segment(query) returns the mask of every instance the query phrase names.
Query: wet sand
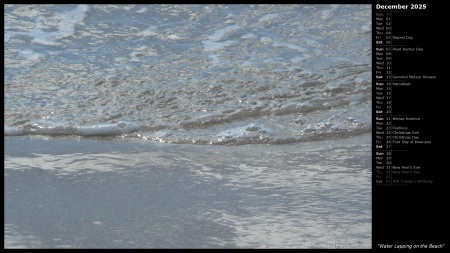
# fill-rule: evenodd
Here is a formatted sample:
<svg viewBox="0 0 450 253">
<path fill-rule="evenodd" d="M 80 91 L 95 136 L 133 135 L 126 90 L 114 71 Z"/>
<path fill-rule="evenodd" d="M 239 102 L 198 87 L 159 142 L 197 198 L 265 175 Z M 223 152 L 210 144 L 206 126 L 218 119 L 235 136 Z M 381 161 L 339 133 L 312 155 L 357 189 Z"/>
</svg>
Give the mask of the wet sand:
<svg viewBox="0 0 450 253">
<path fill-rule="evenodd" d="M 5 138 L 5 248 L 325 248 L 348 247 L 371 248 L 371 181 L 370 134 L 346 139 L 285 145 L 253 145 L 231 146 L 182 145 L 151 143 L 138 141 L 62 140 L 51 140 L 16 137 Z"/>
</svg>

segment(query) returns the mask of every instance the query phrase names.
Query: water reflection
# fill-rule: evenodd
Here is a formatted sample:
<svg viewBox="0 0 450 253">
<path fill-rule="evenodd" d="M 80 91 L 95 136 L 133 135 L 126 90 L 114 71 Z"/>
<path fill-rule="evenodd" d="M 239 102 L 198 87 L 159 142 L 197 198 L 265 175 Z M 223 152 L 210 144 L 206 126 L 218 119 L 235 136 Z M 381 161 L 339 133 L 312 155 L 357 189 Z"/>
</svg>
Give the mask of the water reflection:
<svg viewBox="0 0 450 253">
<path fill-rule="evenodd" d="M 10 138 L 5 139 L 5 247 L 13 248 L 20 247 L 57 248 L 61 247 L 104 248 L 333 248 L 332 243 L 342 242 L 351 245 L 364 245 L 371 247 L 371 190 L 370 149 L 370 135 L 365 135 L 338 141 L 328 141 L 277 146 L 263 145 L 234 146 L 160 145 L 136 142 L 86 141 L 53 141 Z M 47 147 L 52 144 L 59 149 Z"/>
</svg>

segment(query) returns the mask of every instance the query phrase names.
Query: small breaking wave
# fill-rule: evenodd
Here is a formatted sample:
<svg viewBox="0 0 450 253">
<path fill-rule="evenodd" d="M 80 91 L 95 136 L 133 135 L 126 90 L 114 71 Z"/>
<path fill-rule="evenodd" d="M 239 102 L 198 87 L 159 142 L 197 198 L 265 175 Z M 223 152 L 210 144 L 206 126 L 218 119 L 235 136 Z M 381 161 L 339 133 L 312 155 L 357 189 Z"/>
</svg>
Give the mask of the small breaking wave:
<svg viewBox="0 0 450 253">
<path fill-rule="evenodd" d="M 5 136 L 39 135 L 56 136 L 74 135 L 83 136 L 114 136 L 126 134 L 134 132 L 139 130 L 139 126 L 137 124 L 128 122 L 119 122 L 111 124 L 100 124 L 88 126 L 79 126 L 68 124 L 61 124 L 39 123 L 29 124 L 19 127 L 15 127 L 5 126 L 4 131 Z"/>
<path fill-rule="evenodd" d="M 115 123 L 83 126 L 71 124 L 31 123 L 17 127 L 5 126 L 4 131 L 4 136 L 24 136 L 37 135 L 53 137 L 64 136 L 85 137 L 83 138 L 109 137 L 113 138 L 118 137 L 133 140 L 151 141 L 164 143 L 183 144 L 210 145 L 236 145 L 259 144 L 271 144 L 276 145 L 293 143 L 345 138 L 358 135 L 371 133 L 371 124 L 352 117 L 348 117 L 347 119 L 326 121 L 315 123 L 304 123 L 301 119 L 294 120 L 291 128 L 281 126 L 273 123 L 253 122 L 245 124 L 235 124 L 218 126 L 214 126 L 204 129 L 196 129 L 188 130 L 171 126 L 166 126 L 154 127 L 147 125 L 140 125 L 135 123 L 122 121 Z M 218 127 L 226 129 L 214 133 Z"/>
</svg>

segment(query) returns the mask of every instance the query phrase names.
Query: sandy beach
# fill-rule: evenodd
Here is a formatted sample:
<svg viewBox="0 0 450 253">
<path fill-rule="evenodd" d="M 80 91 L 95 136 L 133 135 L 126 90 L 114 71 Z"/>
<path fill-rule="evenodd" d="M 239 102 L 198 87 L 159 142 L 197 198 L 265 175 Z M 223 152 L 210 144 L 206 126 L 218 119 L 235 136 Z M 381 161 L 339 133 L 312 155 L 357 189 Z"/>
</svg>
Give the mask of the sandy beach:
<svg viewBox="0 0 450 253">
<path fill-rule="evenodd" d="M 15 137 L 5 138 L 5 248 L 324 248 L 349 247 L 370 248 L 371 238 L 371 191 L 370 146 L 366 144 L 370 135 L 341 140 L 276 146 L 266 145 L 217 146 L 158 144 L 139 141 L 63 140 L 51 140 Z"/>
</svg>

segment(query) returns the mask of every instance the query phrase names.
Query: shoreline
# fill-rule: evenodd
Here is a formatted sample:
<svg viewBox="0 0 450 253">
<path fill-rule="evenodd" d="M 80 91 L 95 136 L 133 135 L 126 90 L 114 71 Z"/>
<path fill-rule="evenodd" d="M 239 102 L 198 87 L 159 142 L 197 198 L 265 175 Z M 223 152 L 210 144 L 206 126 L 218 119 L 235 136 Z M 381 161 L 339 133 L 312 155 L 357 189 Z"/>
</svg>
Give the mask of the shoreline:
<svg viewBox="0 0 450 253">
<path fill-rule="evenodd" d="M 5 201 L 5 248 L 328 248 L 343 247 L 329 242 L 344 242 L 348 245 L 371 245 L 371 134 L 348 139 L 283 145 L 250 145 L 228 146 L 168 144 L 130 141 L 68 140 L 49 140 L 17 137 L 5 138 Z"/>
</svg>

